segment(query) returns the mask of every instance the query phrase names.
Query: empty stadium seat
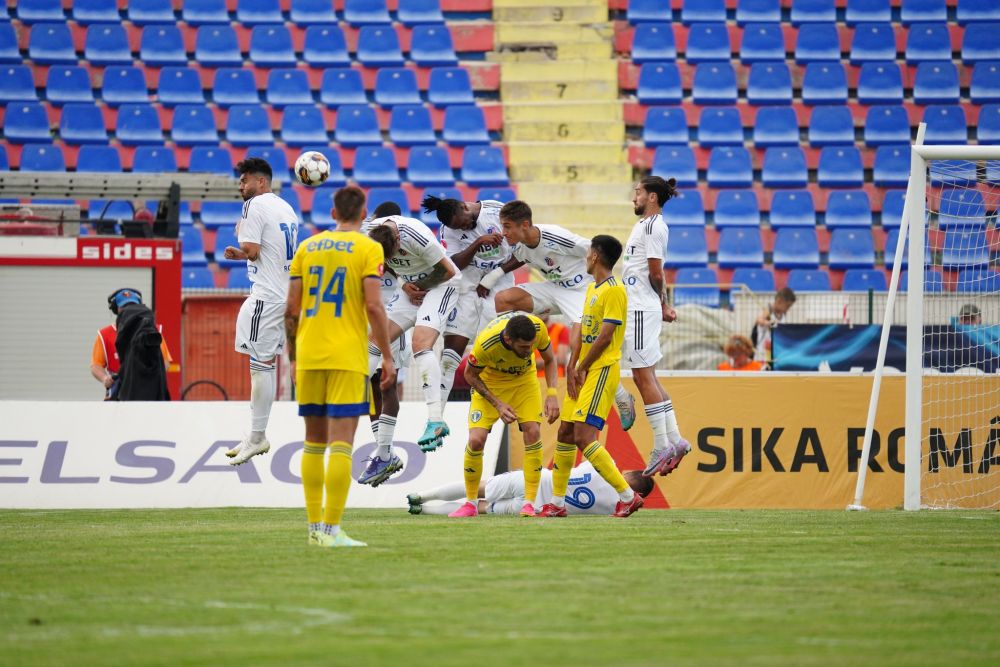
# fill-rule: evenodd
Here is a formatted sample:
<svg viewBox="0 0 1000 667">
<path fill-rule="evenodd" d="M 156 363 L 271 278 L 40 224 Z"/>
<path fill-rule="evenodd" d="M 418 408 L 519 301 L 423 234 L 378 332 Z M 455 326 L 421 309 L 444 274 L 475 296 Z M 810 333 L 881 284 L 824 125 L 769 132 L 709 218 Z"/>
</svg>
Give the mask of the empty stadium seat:
<svg viewBox="0 0 1000 667">
<path fill-rule="evenodd" d="M 736 104 L 738 95 L 736 77 L 732 66 L 728 63 L 704 63 L 696 66 L 692 87 L 693 101 L 697 104 L 709 104 L 732 105 Z M 680 92 L 680 83 L 678 74 L 677 85 L 677 91 Z M 656 100 L 668 104 L 671 100 Z M 675 102 L 680 103 L 680 95 Z M 643 103 L 653 103 L 653 99 Z M 640 90 L 640 101 L 643 101 Z"/>
<path fill-rule="evenodd" d="M 745 289 L 751 292 L 769 292 L 775 290 L 775 283 L 773 274 L 771 270 L 767 268 L 737 267 L 733 272 L 731 279 L 731 286 L 734 291 L 742 291 Z"/>
<path fill-rule="evenodd" d="M 146 79 L 141 68 L 130 66 L 126 67 L 109 67 L 104 70 L 103 85 L 101 95 L 103 101 L 110 106 L 115 106 L 128 103 L 145 103 L 149 101 Z"/>
<path fill-rule="evenodd" d="M 887 283 L 885 274 L 881 271 L 876 269 L 856 268 L 852 268 L 845 271 L 841 288 L 844 291 L 853 291 L 866 292 L 870 290 L 878 292 L 884 292 L 887 288 Z"/>
<path fill-rule="evenodd" d="M 328 106 L 335 107 L 350 104 L 367 104 L 367 99 L 360 71 L 349 68 L 329 68 L 324 71 L 319 92 L 320 102 Z"/>
<path fill-rule="evenodd" d="M 427 94 L 429 102 L 437 107 L 457 104 L 475 104 L 468 71 L 461 67 L 436 67 L 431 69 Z"/>
<path fill-rule="evenodd" d="M 922 22 L 946 22 L 948 17 L 946 4 L 945 0 L 902 0 L 900 16 L 901 22 L 905 25 Z"/>
<path fill-rule="evenodd" d="M 336 24 L 338 20 L 332 4 L 326 0 L 291 0 L 289 17 L 292 22 L 301 26 L 309 26 L 319 24 Z"/>
<path fill-rule="evenodd" d="M 722 190 L 717 195 L 714 213 L 714 223 L 717 228 L 748 226 L 758 227 L 760 223 L 760 210 L 756 193 L 751 189 L 744 190 Z"/>
<path fill-rule="evenodd" d="M 783 62 L 760 62 L 751 65 L 747 86 L 747 98 L 750 104 L 757 105 L 777 104 L 782 105 L 792 103 L 792 89 L 791 76 L 787 65 Z"/>
<path fill-rule="evenodd" d="M 479 189 L 476 194 L 476 200 L 480 201 L 489 200 L 499 201 L 505 203 L 517 199 L 516 194 L 512 188 L 508 187 L 485 187 Z M 461 196 L 457 197 L 451 197 L 461 200 Z M 449 197 L 440 197 L 443 199 Z"/>
<path fill-rule="evenodd" d="M 924 293 L 942 293 L 944 290 L 944 283 L 943 276 L 939 271 L 932 269 L 925 269 L 923 288 Z M 908 272 L 904 270 L 900 275 L 899 289 L 904 292 L 908 291 Z"/>
<path fill-rule="evenodd" d="M 10 102 L 25 101 L 38 101 L 32 71 L 29 67 L 22 65 L 0 67 L 0 103 L 6 104 Z"/>
<path fill-rule="evenodd" d="M 970 83 L 970 99 L 975 104 L 979 104 L 1000 102 L 1000 62 L 980 62 L 975 64 Z"/>
<path fill-rule="evenodd" d="M 734 107 L 704 107 L 701 112 L 697 129 L 698 142 L 704 146 L 738 145 L 742 146 L 744 139 L 741 117 L 738 109 Z M 686 125 L 682 125 L 686 141 L 674 143 L 686 143 L 687 130 Z M 681 118 L 685 117 L 683 111 L 678 109 Z"/>
<path fill-rule="evenodd" d="M 132 171 L 140 173 L 153 173 L 176 172 L 177 168 L 176 157 L 172 149 L 161 146 L 138 146 L 134 154 Z"/>
<path fill-rule="evenodd" d="M 236 8 L 236 21 L 246 26 L 265 24 L 278 24 L 284 22 L 278 0 L 238 0 Z"/>
<path fill-rule="evenodd" d="M 179 105 L 174 110 L 171 131 L 171 140 L 180 145 L 195 145 L 218 144 L 219 138 L 214 116 L 211 110 L 205 104 L 193 104 L 189 105 Z"/>
<path fill-rule="evenodd" d="M 373 67 L 402 66 L 404 62 L 396 30 L 389 26 L 363 26 L 359 32 L 358 40 L 357 59 L 362 65 Z"/>
<path fill-rule="evenodd" d="M 890 0 L 847 0 L 846 6 L 845 17 L 847 24 L 853 26 L 860 23 L 883 22 L 889 22 L 892 17 L 890 5 Z"/>
<path fill-rule="evenodd" d="M 707 178 L 709 186 L 717 188 L 728 187 L 737 187 L 741 188 L 750 187 L 753 182 L 753 169 L 748 149 L 741 146 L 719 146 L 712 149 L 709 159 Z"/>
<path fill-rule="evenodd" d="M 240 104 L 229 108 L 226 130 L 226 140 L 237 146 L 272 143 L 274 139 L 269 118 L 265 109 L 257 104 Z"/>
<path fill-rule="evenodd" d="M 227 0 L 185 0 L 182 4 L 182 19 L 189 25 L 198 26 L 208 24 L 228 24 L 230 20 L 227 8 Z"/>
<path fill-rule="evenodd" d="M 390 24 L 391 20 L 385 0 L 344 0 L 344 20 L 355 26 L 378 24 Z"/>
<path fill-rule="evenodd" d="M 111 24 L 95 24 L 87 27 L 84 50 L 84 58 L 94 65 L 127 65 L 132 63 L 133 59 L 126 32 L 123 26 Z"/>
<path fill-rule="evenodd" d="M 924 139 L 925 144 L 964 144 L 968 142 L 968 129 L 964 109 L 958 105 L 929 105 L 925 107 L 923 121 L 927 124 Z"/>
<path fill-rule="evenodd" d="M 821 149 L 817 173 L 817 180 L 822 187 L 860 187 L 864 180 L 864 174 L 860 152 L 853 146 L 829 146 Z"/>
<path fill-rule="evenodd" d="M 895 144 L 908 143 L 911 139 L 908 114 L 903 106 L 889 105 L 874 105 L 868 108 L 864 129 L 864 141 L 869 146 L 879 146 L 889 144 Z"/>
<path fill-rule="evenodd" d="M 214 280 L 207 266 L 203 236 L 201 230 L 193 227 L 186 226 L 180 228 L 178 236 L 181 246 L 182 264 L 185 268 L 182 274 L 182 287 L 189 287 L 185 280 L 194 280 L 191 278 L 185 278 L 186 274 L 203 271 L 208 273 L 207 287 L 214 287 Z M 218 254 L 221 258 L 224 247 L 217 244 Z M 198 281 L 205 281 L 204 274 L 197 278 Z"/>
<path fill-rule="evenodd" d="M 501 148 L 492 146 L 467 146 L 463 152 L 461 167 L 461 180 L 471 186 L 502 185 L 509 185 L 509 178 L 503 153 Z"/>
<path fill-rule="evenodd" d="M 215 71 L 214 82 L 212 88 L 213 102 L 218 105 L 224 107 L 236 105 L 258 104 L 260 100 L 252 70 L 241 68 L 220 68 Z"/>
<path fill-rule="evenodd" d="M 66 167 L 63 154 L 60 148 L 50 143 L 36 143 L 24 146 L 21 155 L 20 167 L 22 171 L 36 171 L 59 172 L 65 171 Z"/>
<path fill-rule="evenodd" d="M 427 186 L 452 185 L 455 180 L 450 164 L 447 152 L 444 148 L 434 147 L 422 147 L 411 149 L 407 169 L 407 179 L 416 185 Z"/>
<path fill-rule="evenodd" d="M 938 206 L 938 227 L 944 229 L 958 227 L 986 227 L 986 210 L 982 193 L 977 190 L 962 188 L 942 190 Z"/>
<path fill-rule="evenodd" d="M 978 168 L 976 163 L 965 160 L 936 160 L 930 163 L 929 173 L 932 187 L 944 184 L 957 185 L 970 185 L 976 181 Z M 996 161 L 987 160 L 986 165 L 986 180 L 992 183 L 998 182 L 992 169 L 996 165 Z"/>
<path fill-rule="evenodd" d="M 897 52 L 894 29 L 890 23 L 864 23 L 857 26 L 852 39 L 849 57 L 850 63 L 855 65 L 875 61 L 890 62 L 895 60 Z"/>
<path fill-rule="evenodd" d="M 869 229 L 846 228 L 848 229 L 834 229 L 831 233 L 829 253 L 829 266 L 834 269 L 862 268 L 867 269 L 873 268 L 875 255 L 872 235 Z"/>
<path fill-rule="evenodd" d="M 119 172 L 123 169 L 117 148 L 106 145 L 86 145 L 81 147 L 77 155 L 76 171 L 81 172 Z"/>
<path fill-rule="evenodd" d="M 203 145 L 192 147 L 188 169 L 190 172 L 215 173 L 230 176 L 234 174 L 234 162 L 228 149 L 215 145 Z"/>
<path fill-rule="evenodd" d="M 338 25 L 311 25 L 306 28 L 303 46 L 303 59 L 306 64 L 316 67 L 349 66 L 352 61 L 347 49 L 344 34 Z"/>
<path fill-rule="evenodd" d="M 892 269 L 895 264 L 895 253 L 898 243 L 900 229 L 890 229 L 886 236 L 886 240 L 883 247 L 884 253 L 884 261 L 887 269 Z M 908 238 L 904 245 L 904 249 L 901 264 L 901 268 L 906 268 L 908 264 L 909 248 Z M 932 260 L 930 245 L 925 237 L 925 264 L 931 264 Z"/>
<path fill-rule="evenodd" d="M 273 67 L 287 66 L 291 67 L 296 65 L 296 58 L 293 48 L 291 36 L 287 28 L 282 25 L 258 25 L 253 27 L 250 38 L 249 51 L 249 58 L 255 65 Z"/>
<path fill-rule="evenodd" d="M 18 0 L 15 6 L 16 14 L 17 18 L 21 21 L 28 24 L 46 21 L 64 21 L 65 17 L 61 0 Z"/>
<path fill-rule="evenodd" d="M 660 146 L 655 150 L 652 168 L 652 174 L 667 178 L 675 178 L 679 187 L 694 187 L 697 183 L 697 170 L 693 152 L 688 146 Z"/>
<path fill-rule="evenodd" d="M 381 144 L 382 138 L 378 123 L 373 109 L 367 105 L 344 105 L 339 108 L 336 119 L 335 134 L 336 141 L 346 146 L 355 146 L 365 144 Z"/>
<path fill-rule="evenodd" d="M 391 149 L 378 146 L 365 146 L 356 151 L 353 176 L 356 181 L 365 186 L 396 186 L 400 183 L 399 172 L 394 154 Z M 410 151 L 410 163 L 414 162 L 414 154 L 420 151 L 433 149 L 415 148 Z M 433 148 L 443 155 L 447 164 L 447 155 L 443 149 Z M 451 177 L 451 170 L 448 166 L 448 176 Z M 450 177 L 449 183 L 454 180 Z"/>
<path fill-rule="evenodd" d="M 775 235 L 773 254 L 773 263 L 775 267 L 780 269 L 793 268 L 817 268 L 819 264 L 819 250 L 815 230 L 810 228 L 791 227 L 779 229 Z"/>
<path fill-rule="evenodd" d="M 981 268 L 967 269 L 960 272 L 956 285 L 956 291 L 960 293 L 994 293 L 1000 290 L 1000 272 L 989 268 L 979 267 Z"/>
<path fill-rule="evenodd" d="M 863 104 L 898 104 L 903 102 L 903 90 L 902 79 L 899 66 L 892 62 L 866 62 L 861 66 L 857 88 L 858 101 Z"/>
<path fill-rule="evenodd" d="M 381 69 L 377 72 L 374 94 L 375 101 L 380 105 L 390 107 L 397 104 L 420 104 L 421 100 L 415 71 L 403 67 L 393 68 L 386 67 Z"/>
<path fill-rule="evenodd" d="M 681 226 L 690 225 L 702 227 L 705 225 L 705 211 L 701 193 L 697 190 L 678 190 L 677 195 L 666 202 L 663 207 L 662 214 L 664 220 L 668 226 Z"/>
<path fill-rule="evenodd" d="M 641 66 L 637 87 L 637 97 L 642 104 L 680 104 L 683 94 L 678 67 L 675 63 L 659 62 L 655 63 L 646 63 Z M 735 99 L 735 77 L 732 75 L 732 92 Z M 697 100 L 698 73 L 695 77 L 695 95 Z M 703 67 L 709 67 L 703 64 L 699 69 Z"/>
<path fill-rule="evenodd" d="M 995 145 L 1000 144 L 1000 104 L 989 104 L 981 107 L 979 116 L 976 124 L 977 140 L 978 144 L 986 144 Z"/>
<path fill-rule="evenodd" d="M 691 304 L 714 308 L 721 307 L 721 293 L 715 271 L 710 268 L 680 268 L 675 277 L 675 285 L 673 297 L 673 306 L 679 306 Z"/>
<path fill-rule="evenodd" d="M 774 106 L 772 107 L 761 107 L 757 111 L 753 132 L 753 143 L 758 148 L 765 148 L 773 146 L 798 146 L 800 139 L 797 116 L 794 109 L 789 106 Z"/>
<path fill-rule="evenodd" d="M 156 108 L 149 104 L 124 104 L 119 108 L 116 126 L 116 138 L 125 145 L 157 144 L 163 142 L 163 131 Z"/>
<path fill-rule="evenodd" d="M 282 148 L 273 146 L 252 146 L 247 149 L 246 157 L 259 157 L 267 161 L 272 169 L 275 180 L 282 182 L 289 182 L 290 170 L 286 152 Z M 286 188 L 282 191 L 289 190 L 291 188 Z"/>
<path fill-rule="evenodd" d="M 801 148 L 795 146 L 789 147 L 768 147 L 765 152 L 762 170 L 762 183 L 768 187 L 804 187 L 808 180 L 808 172 L 804 153 Z"/>
<path fill-rule="evenodd" d="M 696 23 L 689 28 L 685 57 L 688 63 L 698 63 L 712 61 L 729 61 L 732 53 L 729 31 L 724 23 Z"/>
<path fill-rule="evenodd" d="M 1000 46 L 997 39 L 997 33 L 1000 28 L 1000 22 L 993 23 L 974 23 L 967 26 L 964 33 L 961 49 L 961 56 L 964 63 L 971 64 L 986 60 L 1000 60 Z"/>
<path fill-rule="evenodd" d="M 409 215 L 410 209 L 406 193 L 402 188 L 396 187 L 376 187 L 369 190 L 366 206 L 369 211 L 373 211 L 380 205 L 385 202 L 390 201 L 396 203 L 400 208 L 404 215 Z"/>
<path fill-rule="evenodd" d="M 207 201 L 202 204 L 200 216 L 202 222 L 206 227 L 232 229 L 242 216 L 242 202 L 230 201 L 221 202 L 215 201 Z M 225 247 L 216 242 L 217 251 Z M 216 257 L 217 261 L 220 255 L 218 251 Z"/>
<path fill-rule="evenodd" d="M 669 268 L 696 267 L 704 267 L 708 261 L 708 252 L 704 229 L 696 226 L 681 226 L 672 228 L 668 237 L 666 256 L 664 265 Z"/>
<path fill-rule="evenodd" d="M 28 51 L 29 59 L 38 64 L 65 64 L 76 65 L 78 59 L 73 47 L 73 41 L 68 25 L 64 23 L 39 23 L 31 26 L 30 30 Z M 16 52 L 17 41 L 15 36 L 7 50 Z M 12 26 L 9 30 L 8 38 L 14 35 Z M 19 52 L 16 61 L 21 61 Z"/>
<path fill-rule="evenodd" d="M 164 67 L 160 72 L 157 90 L 157 101 L 166 106 L 175 106 L 181 104 L 203 104 L 206 100 L 198 71 L 192 68 L 182 67 Z"/>
<path fill-rule="evenodd" d="M 294 104 L 312 104 L 314 100 L 309 85 L 308 77 L 306 71 L 302 69 L 272 69 L 268 75 L 266 91 L 266 99 L 269 104 L 279 108 Z"/>
<path fill-rule="evenodd" d="M 17 36 L 11 23 L 7 22 L 0 22 L 0 63 L 21 63 L 23 59 L 20 53 Z M 29 44 L 31 43 L 29 38 Z"/>
<path fill-rule="evenodd" d="M 942 23 L 914 25 L 908 32 L 905 50 L 905 58 L 908 64 L 914 64 L 925 61 L 943 61 L 950 60 L 952 53 L 950 35 L 947 24 Z"/>
<path fill-rule="evenodd" d="M 186 266 L 182 272 L 182 288 L 187 289 L 202 289 L 215 287 L 214 275 L 210 269 L 206 266 Z M 185 256 L 184 250 L 185 248 L 184 241 L 182 241 L 182 263 L 184 262 Z M 204 254 L 202 251 L 202 261 L 205 261 Z M 199 230 L 194 230 L 200 232 Z"/>
<path fill-rule="evenodd" d="M 835 23 L 809 23 L 799 27 L 795 49 L 795 61 L 801 64 L 820 61 L 839 61 L 841 57 L 839 32 Z"/>
<path fill-rule="evenodd" d="M 212 67 L 229 66 L 242 66 L 243 59 L 234 29 L 227 25 L 202 25 L 197 29 L 195 47 L 195 59 L 199 64 Z"/>
<path fill-rule="evenodd" d="M 828 228 L 849 227 L 859 227 L 870 228 L 872 223 L 872 215 L 871 204 L 867 193 L 863 190 L 831 191 L 826 204 L 825 223 Z"/>
<path fill-rule="evenodd" d="M 773 193 L 770 206 L 769 219 L 770 226 L 775 229 L 786 227 L 806 227 L 813 228 L 816 224 L 816 213 L 814 201 L 811 193 L 807 190 L 778 190 Z"/>
<path fill-rule="evenodd" d="M 433 23 L 438 24 L 445 23 L 439 0 L 399 0 L 397 8 L 397 19 L 406 26 L 410 26 Z"/>
<path fill-rule="evenodd" d="M 224 254 L 224 250 L 227 246 L 240 247 L 235 227 L 235 221 L 233 221 L 218 230 L 215 245 L 214 256 L 216 261 L 220 267 L 229 269 L 227 277 L 227 287 L 234 274 L 241 274 L 245 279 L 247 275 L 246 260 L 233 260 L 225 259 Z M 246 289 L 250 286 L 244 286 Z"/>
<path fill-rule="evenodd" d="M 810 146 L 817 147 L 836 145 L 853 145 L 855 140 L 854 121 L 850 110 L 847 106 L 837 105 L 835 106 L 817 106 L 812 110 L 808 130 L 808 138 Z"/>
<path fill-rule="evenodd" d="M 736 19 L 738 24 L 742 26 L 748 23 L 757 22 L 770 22 L 777 23 L 781 21 L 781 5 L 780 0 L 742 0 L 737 4 L 736 11 Z"/>
<path fill-rule="evenodd" d="M 177 26 L 151 25 L 143 28 L 140 45 L 140 59 L 144 64 L 156 66 L 177 65 L 186 65 L 188 60 L 185 50 L 181 33 Z"/>
<path fill-rule="evenodd" d="M 885 191 L 883 197 L 881 217 L 881 223 L 884 228 L 899 228 L 901 223 L 905 199 L 905 190 L 894 189 Z"/>
<path fill-rule="evenodd" d="M 286 187 L 280 192 L 279 197 L 291 206 L 297 218 L 303 220 L 303 215 L 298 193 L 296 189 L 292 187 Z M 298 230 L 298 242 L 300 245 L 303 240 L 309 237 L 303 233 L 309 229 L 300 224 Z"/>
<path fill-rule="evenodd" d="M 3 119 L 4 127 L 4 136 L 7 140 L 15 143 L 42 142 L 48 143 L 52 141 L 51 131 L 48 117 L 44 107 L 39 102 L 23 102 L 7 105 L 5 111 Z"/>
<path fill-rule="evenodd" d="M 327 144 L 328 138 L 321 112 L 315 105 L 291 105 L 285 108 L 282 115 L 280 134 L 282 141 L 293 146 L 303 146 L 309 144 Z"/>
<path fill-rule="evenodd" d="M 839 62 L 825 63 L 818 62 L 807 65 L 803 79 L 802 88 L 802 100 L 807 104 L 813 105 L 832 104 L 847 104 L 848 88 L 844 67 Z"/>
<path fill-rule="evenodd" d="M 816 269 L 806 269 L 799 268 L 789 271 L 786 286 L 798 293 L 819 292 L 830 291 L 831 289 L 829 274 L 824 271 Z"/>
<path fill-rule="evenodd" d="M 785 50 L 783 34 L 780 23 L 752 23 L 745 26 L 740 49 L 740 58 L 743 63 L 751 63 L 767 61 L 781 61 L 785 59 Z"/>
<path fill-rule="evenodd" d="M 673 29 L 670 23 L 640 23 L 635 29 L 631 53 L 632 61 L 639 64 L 656 61 L 674 61 L 677 57 L 677 53 Z"/>
<path fill-rule="evenodd" d="M 952 62 L 923 62 L 917 67 L 913 91 L 913 100 L 919 104 L 946 103 L 957 103 L 960 97 L 958 70 Z"/>
<path fill-rule="evenodd" d="M 453 145 L 489 144 L 490 138 L 486 124 L 485 116 L 481 108 L 474 106 L 453 106 L 446 109 L 443 124 L 443 137 L 446 143 Z"/>
<path fill-rule="evenodd" d="M 660 0 L 629 0 L 627 6 L 626 14 L 627 20 L 631 23 L 637 23 L 653 21 L 663 22 L 664 21 L 670 21 L 672 17 L 670 6 Z"/>
<path fill-rule="evenodd" d="M 174 24 L 176 20 L 171 0 L 129 0 L 127 7 L 128 20 L 137 25 L 158 24 Z"/>
<path fill-rule="evenodd" d="M 790 18 L 793 25 L 799 26 L 812 23 L 831 23 L 837 21 L 837 14 L 834 0 L 798 0 L 791 4 Z"/>
<path fill-rule="evenodd" d="M 681 107 L 650 107 L 647 111 L 646 117 L 643 127 L 643 143 L 647 146 L 657 146 L 667 144 L 686 144 L 690 141 L 685 112 Z"/>
<path fill-rule="evenodd" d="M 910 167 L 910 150 L 908 145 L 887 145 L 877 147 L 873 167 L 873 181 L 875 185 L 882 187 L 905 187 L 908 182 Z"/>
<path fill-rule="evenodd" d="M 437 24 L 433 25 L 418 25 L 413 28 L 410 55 L 410 59 L 419 66 L 429 67 L 455 65 L 458 61 L 455 51 L 450 30 L 445 24 Z"/>
<path fill-rule="evenodd" d="M 959 23 L 963 25 L 967 23 L 989 21 L 1000 21 L 1000 5 L 998 5 L 991 0 L 958 0 L 956 10 L 956 18 Z"/>
<path fill-rule="evenodd" d="M 67 144 L 83 144 L 92 143 L 103 144 L 108 142 L 108 136 L 103 115 L 100 109 L 93 103 L 71 103 L 64 106 L 61 116 L 60 129 L 60 136 Z"/>
<path fill-rule="evenodd" d="M 990 257 L 990 252 L 985 229 L 977 227 L 965 227 L 946 230 L 941 254 L 941 266 L 946 269 L 960 269 L 988 265 Z"/>
<path fill-rule="evenodd" d="M 724 0 L 686 0 L 682 3 L 681 10 L 681 21 L 685 24 L 689 24 L 697 22 L 705 22 L 709 21 L 722 22 L 726 20 L 726 10 Z"/>
<path fill-rule="evenodd" d="M 402 146 L 409 146 L 423 144 L 434 144 L 436 139 L 429 111 L 421 105 L 398 105 L 392 108 L 389 126 L 389 137 L 392 143 Z"/>
<path fill-rule="evenodd" d="M 759 267 L 763 265 L 764 259 L 763 246 L 759 229 L 747 227 L 732 227 L 721 230 L 718 249 L 718 263 L 721 268 L 750 267 Z"/>
<path fill-rule="evenodd" d="M 332 199 L 336 189 L 325 184 L 314 190 L 310 215 L 310 221 L 321 230 L 333 226 L 335 223 L 332 217 L 332 213 L 333 203 Z"/>
</svg>

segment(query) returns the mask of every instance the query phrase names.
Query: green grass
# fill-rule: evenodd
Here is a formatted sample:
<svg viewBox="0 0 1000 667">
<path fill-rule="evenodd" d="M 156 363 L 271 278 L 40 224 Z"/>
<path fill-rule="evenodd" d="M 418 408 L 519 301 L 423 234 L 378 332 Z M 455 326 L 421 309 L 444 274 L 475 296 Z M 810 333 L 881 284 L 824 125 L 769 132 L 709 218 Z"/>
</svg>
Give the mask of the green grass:
<svg viewBox="0 0 1000 667">
<path fill-rule="evenodd" d="M 387 511 L 348 511 L 349 533 L 372 544 L 368 549 L 331 551 L 307 546 L 301 510 L 0 511 L 0 665 L 208 664 L 213 665 L 540 665 L 768 665 L 1000 664 L 996 619 L 1000 610 L 1000 516 L 995 512 L 935 512 L 644 511 L 629 519 L 581 518 L 542 521 L 499 516 L 459 521 Z"/>
</svg>

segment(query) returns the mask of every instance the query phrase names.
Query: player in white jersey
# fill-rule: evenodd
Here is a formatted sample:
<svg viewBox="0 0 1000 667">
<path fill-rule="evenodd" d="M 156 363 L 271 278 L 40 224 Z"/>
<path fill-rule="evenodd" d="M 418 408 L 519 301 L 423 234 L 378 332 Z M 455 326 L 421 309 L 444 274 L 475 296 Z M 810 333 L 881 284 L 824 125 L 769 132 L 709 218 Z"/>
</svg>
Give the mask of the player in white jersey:
<svg viewBox="0 0 1000 667">
<path fill-rule="evenodd" d="M 666 180 L 657 176 L 649 176 L 635 185 L 633 199 L 634 213 L 642 218 L 634 226 L 624 250 L 623 282 L 627 291 L 628 307 L 622 358 L 626 366 L 632 370 L 633 379 L 642 398 L 654 436 L 653 451 L 643 475 L 669 474 L 690 450 L 690 444 L 681 437 L 671 399 L 656 377 L 656 363 L 662 358 L 660 335 L 663 321 L 673 322 L 677 314 L 666 302 L 663 267 L 669 230 L 662 218 L 662 205 L 676 195 L 675 179 Z M 627 414 L 630 409 L 634 419 L 634 402 L 631 395 L 620 384 L 615 395 L 620 414 Z"/>
<path fill-rule="evenodd" d="M 284 312 L 288 289 L 290 264 L 295 252 L 299 220 L 291 206 L 271 191 L 272 170 L 268 162 L 260 158 L 248 158 L 237 164 L 240 193 L 244 200 L 241 218 L 237 228 L 237 237 L 240 247 L 225 247 L 225 259 L 246 261 L 252 288 L 238 315 L 235 348 L 237 352 L 248 355 L 251 381 L 251 433 L 237 447 L 227 452 L 231 465 L 239 465 L 255 455 L 267 452 L 270 446 L 265 433 L 275 393 L 275 362 L 285 346 Z"/>
<path fill-rule="evenodd" d="M 565 501 L 568 514 L 610 515 L 614 513 L 620 496 L 601 476 L 587 460 L 572 469 Z M 524 477 L 521 471 L 510 471 L 481 482 L 479 489 L 479 514 L 489 514 L 518 515 L 526 500 L 524 496 Z M 424 492 L 407 496 L 410 514 L 446 515 L 459 507 L 465 498 L 466 492 L 463 483 L 452 483 Z M 634 470 L 622 473 L 633 491 L 645 499 L 653 489 L 653 481 Z M 533 502 L 538 505 L 551 502 L 553 486 L 551 470 L 543 468 L 537 494 Z M 426 504 L 430 501 L 447 501 L 439 504 Z"/>
<path fill-rule="evenodd" d="M 432 349 L 437 339 L 444 331 L 447 318 L 453 307 L 459 288 L 459 272 L 431 231 L 419 220 L 402 216 L 389 216 L 372 220 L 368 235 L 385 247 L 395 247 L 395 252 L 386 255 L 386 264 L 398 277 L 400 284 L 387 305 L 390 341 L 395 342 L 408 330 L 412 329 L 411 347 L 413 359 L 419 370 L 428 411 L 428 423 L 418 443 L 423 451 L 432 451 L 441 445 L 450 431 L 443 420 L 440 396 L 440 361 Z M 402 463 L 392 451 L 396 415 L 382 414 L 389 419 L 379 418 L 378 447 L 359 483 L 380 483 L 394 472 L 402 469 Z M 371 376 L 380 363 L 380 354 L 375 346 L 369 345 L 369 368 Z"/>
<path fill-rule="evenodd" d="M 483 276 L 502 265 L 510 256 L 510 247 L 502 236 L 499 215 L 503 205 L 500 201 L 488 200 L 470 202 L 426 196 L 421 204 L 427 212 L 435 212 L 443 227 L 441 231 L 442 244 L 462 275 L 456 306 L 449 315 L 444 337 L 444 347 L 441 358 L 441 402 L 446 403 L 453 385 L 456 371 L 469 343 L 496 315 L 493 299 L 483 298 L 476 293 L 476 288 Z M 507 273 L 494 288 L 498 290 L 513 286 L 513 275 Z"/>
</svg>

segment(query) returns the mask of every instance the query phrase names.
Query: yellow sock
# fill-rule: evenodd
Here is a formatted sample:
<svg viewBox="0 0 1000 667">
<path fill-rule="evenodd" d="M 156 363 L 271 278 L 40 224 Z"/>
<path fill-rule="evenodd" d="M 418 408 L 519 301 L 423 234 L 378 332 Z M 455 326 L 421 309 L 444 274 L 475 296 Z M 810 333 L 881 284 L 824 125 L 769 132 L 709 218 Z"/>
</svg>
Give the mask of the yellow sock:
<svg viewBox="0 0 1000 667">
<path fill-rule="evenodd" d="M 553 470 L 553 496 L 560 498 L 565 496 L 572 467 L 575 462 L 576 458 L 577 447 L 572 444 L 557 442 Z"/>
<path fill-rule="evenodd" d="M 330 444 L 330 454 L 327 464 L 325 483 L 326 493 L 326 503 L 323 522 L 327 525 L 339 525 L 343 515 L 351 480 L 352 454 L 352 444 L 341 441 L 337 441 Z"/>
<path fill-rule="evenodd" d="M 534 503 L 536 498 L 541 475 L 542 461 L 543 454 L 541 441 L 525 446 L 524 455 L 524 466 L 523 473 L 524 477 L 525 499 L 527 503 Z"/>
<path fill-rule="evenodd" d="M 466 491 L 466 498 L 474 502 L 478 497 L 478 491 L 483 469 L 483 451 L 473 451 L 467 446 L 465 450 L 464 459 L 464 479 Z"/>
<path fill-rule="evenodd" d="M 586 447 L 583 453 L 585 457 L 605 480 L 614 487 L 617 492 L 621 493 L 629 487 L 611 456 L 604 447 L 597 440 Z"/>
<path fill-rule="evenodd" d="M 324 475 L 324 462 L 327 444 L 323 443 L 317 443 L 305 442 L 301 465 L 301 475 L 305 499 L 308 523 L 317 524 L 321 522 L 322 518 Z"/>
</svg>

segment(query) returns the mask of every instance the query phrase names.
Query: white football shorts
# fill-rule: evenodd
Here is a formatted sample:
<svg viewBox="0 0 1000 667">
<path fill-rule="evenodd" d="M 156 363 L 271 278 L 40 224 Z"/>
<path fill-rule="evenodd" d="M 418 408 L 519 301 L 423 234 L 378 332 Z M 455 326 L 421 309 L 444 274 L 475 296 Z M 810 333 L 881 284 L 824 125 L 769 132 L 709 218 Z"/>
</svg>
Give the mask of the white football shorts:
<svg viewBox="0 0 1000 667">
<path fill-rule="evenodd" d="M 662 359 L 660 336 L 662 329 L 662 311 L 650 311 L 628 310 L 626 318 L 622 355 L 624 366 L 629 369 L 651 367 Z"/>
<path fill-rule="evenodd" d="M 285 343 L 284 321 L 285 303 L 273 303 L 265 302 L 251 296 L 247 298 L 241 307 L 237 319 L 235 346 L 237 352 L 248 355 L 257 360 L 268 361 L 281 354 Z"/>
</svg>

